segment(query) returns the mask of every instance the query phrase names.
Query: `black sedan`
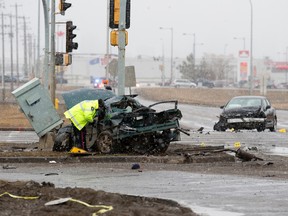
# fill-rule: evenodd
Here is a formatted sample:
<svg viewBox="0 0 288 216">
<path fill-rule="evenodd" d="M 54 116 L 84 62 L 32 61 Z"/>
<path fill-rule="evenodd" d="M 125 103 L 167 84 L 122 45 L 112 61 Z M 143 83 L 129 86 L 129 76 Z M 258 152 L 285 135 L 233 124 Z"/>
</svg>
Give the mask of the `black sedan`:
<svg viewBox="0 0 288 216">
<path fill-rule="evenodd" d="M 271 105 L 271 104 L 267 98 L 263 96 L 238 96 L 231 99 L 225 106 L 222 106 L 219 108 L 223 109 L 218 122 L 214 126 L 214 130 L 219 131 L 224 131 L 227 129 L 232 129 L 236 130 L 245 129 L 251 130 L 256 128 L 258 132 L 266 130 L 264 129 L 268 129 L 271 131 L 276 131 L 277 127 L 277 118 L 276 111 Z"/>
</svg>

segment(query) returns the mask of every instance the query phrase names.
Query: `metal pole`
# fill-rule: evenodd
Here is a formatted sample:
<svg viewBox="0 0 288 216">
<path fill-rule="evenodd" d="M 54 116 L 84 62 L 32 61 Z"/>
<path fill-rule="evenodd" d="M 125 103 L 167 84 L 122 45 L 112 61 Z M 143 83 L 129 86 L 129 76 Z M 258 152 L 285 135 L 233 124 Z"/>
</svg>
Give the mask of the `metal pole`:
<svg viewBox="0 0 288 216">
<path fill-rule="evenodd" d="M 125 21 L 126 15 L 126 0 L 121 0 L 120 3 L 120 17 L 118 31 L 119 31 L 118 40 L 118 75 L 119 79 L 118 88 L 118 95 L 124 95 L 125 93 L 125 29 L 126 19 Z"/>
<path fill-rule="evenodd" d="M 34 71 L 32 69 L 32 63 L 31 65 L 32 59 L 32 35 L 30 34 L 28 34 L 27 38 L 28 36 L 28 71 L 30 71 L 31 75 L 32 73 L 34 78 L 35 76 L 34 72 L 33 74 Z"/>
<path fill-rule="evenodd" d="M 193 62 L 194 60 L 193 64 L 194 62 L 193 68 L 194 66 L 193 70 L 194 68 L 194 72 L 195 74 L 196 62 L 196 36 L 194 32 L 193 34 Z"/>
<path fill-rule="evenodd" d="M 17 86 L 19 86 L 19 54 L 18 49 L 19 51 L 18 42 L 18 6 L 19 5 L 15 4 L 16 16 L 16 64 L 17 80 Z"/>
<path fill-rule="evenodd" d="M 286 68 L 285 79 L 286 87 L 287 85 L 287 73 L 288 69 L 287 71 L 288 59 L 288 47 L 286 47 Z"/>
<path fill-rule="evenodd" d="M 170 28 L 171 32 L 171 79 L 170 83 L 172 83 L 174 79 L 173 64 L 173 28 L 172 27 Z"/>
<path fill-rule="evenodd" d="M 25 77 L 28 77 L 28 73 L 27 60 L 27 42 L 26 27 L 26 21 L 25 16 L 23 16 L 24 24 L 24 71 Z"/>
<path fill-rule="evenodd" d="M 49 0 L 42 0 L 44 14 L 45 32 L 45 47 L 44 64 L 44 75 L 41 76 L 45 77 L 43 79 L 44 86 L 47 90 L 48 88 L 48 84 L 49 76 L 48 78 L 49 68 L 48 62 L 49 60 L 49 19 L 48 6 L 47 1 Z"/>
<path fill-rule="evenodd" d="M 106 66 L 105 75 L 106 79 L 108 78 L 109 66 L 110 59 L 109 50 L 109 10 L 110 6 L 109 8 L 109 2 L 111 1 L 107 0 L 107 22 L 106 37 L 106 58 L 108 58 L 108 64 Z"/>
<path fill-rule="evenodd" d="M 160 27 L 161 30 L 170 30 L 171 32 L 171 72 L 170 79 L 170 83 L 172 83 L 174 79 L 173 64 L 173 27 L 167 28 Z"/>
<path fill-rule="evenodd" d="M 40 1 L 42 0 L 38 0 L 38 26 L 37 41 L 37 57 L 35 57 L 36 61 L 35 59 L 36 68 L 35 73 L 36 77 L 40 77 L 40 3 L 41 5 Z M 34 53 L 34 56 L 36 56 L 36 53 Z"/>
<path fill-rule="evenodd" d="M 13 84 L 14 82 L 13 77 L 14 79 L 13 72 L 13 36 L 12 21 L 12 15 L 10 15 L 10 32 L 9 37 L 10 35 L 10 39 L 11 45 L 10 43 L 11 53 L 11 83 L 10 88 L 11 86 L 11 90 L 12 92 L 14 88 Z"/>
<path fill-rule="evenodd" d="M 5 44 L 4 39 L 5 41 L 4 36 L 4 16 L 3 12 L 1 16 L 2 20 L 2 99 L 4 102 L 5 98 L 5 84 L 4 80 L 5 74 Z"/>
<path fill-rule="evenodd" d="M 253 11 L 252 0 L 249 0 L 250 4 L 251 12 L 251 21 L 250 38 L 250 95 L 254 94 L 253 93 L 254 83 L 254 76 L 253 72 L 254 74 L 253 67 L 254 69 L 253 64 Z"/>
<path fill-rule="evenodd" d="M 53 0 L 51 2 L 51 33 L 50 31 L 51 37 L 51 45 L 50 62 L 50 95 L 52 103 L 55 105 L 55 91 L 56 87 L 55 80 L 55 1 Z"/>
<path fill-rule="evenodd" d="M 161 39 L 162 41 L 162 76 L 161 74 L 162 78 L 161 76 L 162 84 L 162 88 L 165 84 L 165 61 L 164 48 L 164 44 L 163 39 Z"/>
</svg>

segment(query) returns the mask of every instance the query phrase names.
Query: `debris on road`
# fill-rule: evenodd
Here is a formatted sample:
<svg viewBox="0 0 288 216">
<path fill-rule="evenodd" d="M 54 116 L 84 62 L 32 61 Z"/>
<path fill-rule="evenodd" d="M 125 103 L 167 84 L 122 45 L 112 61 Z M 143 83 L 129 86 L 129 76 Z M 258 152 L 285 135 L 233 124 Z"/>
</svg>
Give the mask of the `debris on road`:
<svg viewBox="0 0 288 216">
<path fill-rule="evenodd" d="M 235 156 L 242 160 L 243 161 L 250 161 L 259 160 L 263 161 L 263 159 L 256 156 L 243 150 L 239 148 L 236 152 Z"/>
<path fill-rule="evenodd" d="M 137 164 L 133 164 L 131 168 L 132 169 L 140 169 L 140 165 L 136 163 Z"/>
<path fill-rule="evenodd" d="M 2 168 L 5 169 L 16 169 L 16 166 L 7 165 L 3 165 Z"/>
</svg>

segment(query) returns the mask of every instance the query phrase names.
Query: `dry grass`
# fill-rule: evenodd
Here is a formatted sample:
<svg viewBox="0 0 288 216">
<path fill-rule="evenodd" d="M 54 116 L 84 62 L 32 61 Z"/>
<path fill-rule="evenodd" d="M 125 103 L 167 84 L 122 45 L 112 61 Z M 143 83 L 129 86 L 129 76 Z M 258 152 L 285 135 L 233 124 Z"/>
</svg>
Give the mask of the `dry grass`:
<svg viewBox="0 0 288 216">
<path fill-rule="evenodd" d="M 231 90 L 225 89 L 207 89 L 203 88 L 189 89 L 182 88 L 178 89 L 172 88 L 153 88 L 141 88 L 137 89 L 137 93 L 145 98 L 157 101 L 164 100 L 173 100 L 177 99 L 181 103 L 212 106 L 217 106 L 224 105 L 231 97 L 239 95 L 249 95 L 249 91 L 242 89 L 235 89 Z M 29 122 L 21 111 L 16 103 L 5 103 L 1 102 L 0 105 L 1 113 L 0 124 L 0 128 L 24 128 L 31 127 Z M 271 102 L 276 109 L 283 109 L 288 110 L 288 91 L 268 91 L 267 97 Z M 62 119 L 63 117 L 63 112 L 65 111 L 65 107 L 63 104 L 59 104 L 59 108 L 57 111 Z M 70 87 L 69 89 L 65 88 L 59 90 L 70 90 L 74 87 Z M 255 91 L 254 94 L 259 96 L 259 92 Z"/>
<path fill-rule="evenodd" d="M 173 100 L 177 99 L 181 103 L 193 104 L 200 105 L 215 106 L 219 106 L 223 105 L 231 98 L 235 96 L 245 95 L 249 95 L 249 91 L 242 89 L 212 89 L 198 88 L 194 89 L 180 88 L 174 89 L 176 88 L 143 88 L 138 90 L 138 94 L 148 99 L 157 101 L 164 100 Z M 266 95 L 276 109 L 283 109 L 288 110 L 288 91 L 268 91 L 267 95 Z M 254 91 L 252 95 L 260 95 L 258 91 Z"/>
</svg>

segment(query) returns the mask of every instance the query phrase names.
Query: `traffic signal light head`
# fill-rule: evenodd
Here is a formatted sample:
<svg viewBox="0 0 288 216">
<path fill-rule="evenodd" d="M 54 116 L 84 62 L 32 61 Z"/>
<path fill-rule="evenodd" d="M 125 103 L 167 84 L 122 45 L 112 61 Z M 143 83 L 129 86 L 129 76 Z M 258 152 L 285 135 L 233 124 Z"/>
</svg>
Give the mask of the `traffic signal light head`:
<svg viewBox="0 0 288 216">
<path fill-rule="evenodd" d="M 120 0 L 110 0 L 109 18 L 109 27 L 113 29 L 116 28 L 118 28 L 119 24 L 120 16 Z M 127 0 L 126 3 L 126 18 L 125 16 L 126 23 L 125 28 L 128 29 L 130 28 L 130 10 L 131 0 Z"/>
<path fill-rule="evenodd" d="M 74 48 L 75 49 L 78 49 L 78 43 L 74 42 L 73 41 L 73 40 L 76 36 L 77 35 L 73 33 L 73 29 L 74 31 L 77 27 L 78 26 L 74 26 L 72 21 L 67 21 L 66 24 L 66 53 L 72 52 Z"/>
<path fill-rule="evenodd" d="M 65 15 L 65 11 L 70 7 L 72 7 L 70 6 L 73 4 L 69 3 L 64 2 L 67 0 L 60 0 L 59 5 L 60 14 L 63 15 Z"/>
</svg>

